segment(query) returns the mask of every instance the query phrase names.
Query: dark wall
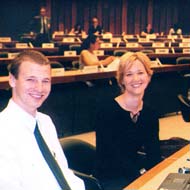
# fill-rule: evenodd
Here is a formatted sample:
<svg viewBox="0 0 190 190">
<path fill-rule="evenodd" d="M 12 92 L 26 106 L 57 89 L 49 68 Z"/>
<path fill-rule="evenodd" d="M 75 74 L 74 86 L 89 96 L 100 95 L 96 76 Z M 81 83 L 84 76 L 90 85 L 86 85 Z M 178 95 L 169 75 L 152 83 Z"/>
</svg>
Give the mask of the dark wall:
<svg viewBox="0 0 190 190">
<path fill-rule="evenodd" d="M 28 31 L 28 24 L 32 17 L 38 14 L 39 7 L 44 4 L 44 1 L 40 0 L 28 0 L 30 1 L 24 0 L 1 0 L 0 7 L 0 36 L 10 36 L 14 39 L 18 38 L 21 34 Z"/>
<path fill-rule="evenodd" d="M 10 36 L 16 39 L 21 34 L 28 31 L 28 24 L 32 17 L 38 14 L 39 7 L 42 5 L 47 5 L 48 11 L 52 19 L 52 31 L 59 30 L 69 31 L 78 20 L 84 25 L 85 30 L 87 30 L 89 26 L 89 21 L 93 15 L 97 15 L 105 31 L 109 31 L 116 34 L 124 32 L 131 34 L 136 34 L 141 32 L 145 27 L 147 23 L 151 23 L 156 32 L 163 32 L 167 34 L 171 26 L 176 23 L 179 23 L 185 34 L 190 34 L 190 27 L 189 23 L 190 19 L 190 13 L 189 9 L 190 5 L 190 0 L 171 0 L 173 1 L 165 0 L 28 0 L 1 0 L 0 9 L 0 36 Z"/>
</svg>

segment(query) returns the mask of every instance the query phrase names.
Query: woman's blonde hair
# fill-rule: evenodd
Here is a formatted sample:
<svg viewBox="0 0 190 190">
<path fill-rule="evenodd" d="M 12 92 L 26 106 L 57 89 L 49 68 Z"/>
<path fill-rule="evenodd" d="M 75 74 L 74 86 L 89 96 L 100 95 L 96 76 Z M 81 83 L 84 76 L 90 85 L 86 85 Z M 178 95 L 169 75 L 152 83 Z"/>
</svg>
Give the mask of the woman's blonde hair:
<svg viewBox="0 0 190 190">
<path fill-rule="evenodd" d="M 134 62 L 134 61 L 138 60 L 143 64 L 146 71 L 150 78 L 153 74 L 153 72 L 150 67 L 151 63 L 151 61 L 147 55 L 141 52 L 128 52 L 126 53 L 120 57 L 120 62 L 117 73 L 117 81 L 120 87 L 122 92 L 124 92 L 125 88 L 125 86 L 123 84 L 124 73 L 131 67 Z"/>
</svg>

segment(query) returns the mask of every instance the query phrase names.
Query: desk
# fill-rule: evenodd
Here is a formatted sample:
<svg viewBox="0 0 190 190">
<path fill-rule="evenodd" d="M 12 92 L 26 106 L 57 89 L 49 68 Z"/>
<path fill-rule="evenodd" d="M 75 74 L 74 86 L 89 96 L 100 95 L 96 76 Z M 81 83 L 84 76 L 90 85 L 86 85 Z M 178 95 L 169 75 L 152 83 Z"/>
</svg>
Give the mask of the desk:
<svg viewBox="0 0 190 190">
<path fill-rule="evenodd" d="M 43 112 L 51 116 L 54 120 L 58 133 L 59 137 L 77 134 L 94 130 L 98 105 L 99 101 L 103 101 L 108 98 L 113 98 L 117 96 L 120 90 L 115 80 L 116 71 L 103 71 L 92 73 L 85 73 L 79 70 L 75 71 L 65 71 L 63 76 L 52 76 L 52 90 L 49 97 L 40 109 Z M 164 65 L 152 68 L 155 73 L 152 78 L 144 97 L 144 102 L 152 106 L 163 115 L 169 113 L 176 112 L 180 110 L 179 104 L 177 96 L 180 93 L 186 92 L 186 87 L 184 84 L 184 79 L 180 77 L 179 70 L 190 70 L 190 64 L 186 65 Z M 11 95 L 5 89 L 9 88 L 8 77 L 0 77 L 0 110 L 7 102 L 9 97 L 7 94 Z M 89 80 L 95 80 L 95 85 L 89 88 L 84 81 L 88 81 Z M 108 84 L 111 79 L 113 85 Z"/>
<path fill-rule="evenodd" d="M 184 167 L 182 166 L 189 167 L 190 167 L 190 162 L 186 159 L 190 157 L 190 151 L 189 153 L 190 148 L 189 145 L 187 145 L 180 150 L 169 157 L 154 167 L 142 176 L 137 179 L 126 187 L 125 186 L 124 190 L 156 190 L 168 174 L 173 172 L 176 173 L 177 173 L 179 167 Z"/>
<path fill-rule="evenodd" d="M 190 54 L 186 53 L 177 53 L 161 54 L 149 53 L 147 54 L 150 59 L 155 60 L 156 58 L 163 59 L 175 59 L 179 57 L 189 57 L 190 55 Z M 57 55 L 53 55 L 51 56 L 47 56 L 50 61 L 59 61 L 65 63 L 63 62 L 67 62 L 78 61 L 79 59 L 79 55 L 75 56 L 69 56 Z M 13 59 L 9 58 L 0 58 L 0 64 L 3 63 L 8 63 Z M 110 55 L 101 55 L 103 56 L 98 56 L 99 60 L 104 59 Z M 162 62 L 163 64 L 166 63 L 170 63 L 168 62 Z M 45 51 L 46 51 L 46 49 L 42 49 Z M 53 50 L 52 51 L 53 53 Z"/>
<path fill-rule="evenodd" d="M 46 54 L 49 53 L 58 54 L 59 50 L 59 49 L 58 47 L 50 48 L 35 47 L 33 48 L 17 48 L 11 47 L 9 48 L 0 48 L 0 51 L 3 52 L 11 52 L 9 53 L 14 52 L 18 52 L 26 50 L 34 50 L 39 51 Z"/>
<path fill-rule="evenodd" d="M 80 70 L 77 70 L 73 71 L 65 71 L 63 76 L 52 76 L 52 84 L 70 83 L 74 82 L 78 82 L 90 80 L 95 80 L 100 79 L 111 78 L 116 76 L 116 71 L 103 71 L 88 73 L 86 73 Z M 190 64 L 186 64 L 176 65 L 164 64 L 166 65 L 156 66 L 152 67 L 154 73 L 163 73 L 180 71 L 185 70 L 190 70 Z M 6 76 L 4 77 L 0 77 L 0 89 L 4 89 L 9 87 L 8 81 L 8 77 Z"/>
</svg>

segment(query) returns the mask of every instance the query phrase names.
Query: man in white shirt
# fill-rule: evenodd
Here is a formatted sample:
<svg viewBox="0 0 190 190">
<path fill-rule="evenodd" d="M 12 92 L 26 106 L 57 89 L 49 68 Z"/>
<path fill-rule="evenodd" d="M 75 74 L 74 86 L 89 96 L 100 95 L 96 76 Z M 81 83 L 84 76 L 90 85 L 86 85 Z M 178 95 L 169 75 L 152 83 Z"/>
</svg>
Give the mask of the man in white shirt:
<svg viewBox="0 0 190 190">
<path fill-rule="evenodd" d="M 9 83 L 12 88 L 12 96 L 7 106 L 0 114 L 0 190 L 61 190 L 61 188 L 44 158 L 37 144 L 34 134 L 36 124 L 37 122 L 42 135 L 51 152 L 58 164 L 71 190 L 83 190 L 85 189 L 83 181 L 74 175 L 72 171 L 68 167 L 67 161 L 58 140 L 54 124 L 49 116 L 39 112 L 37 110 L 47 98 L 51 89 L 51 68 L 48 59 L 42 54 L 36 51 L 26 51 L 20 53 L 12 62 L 9 66 Z"/>
</svg>

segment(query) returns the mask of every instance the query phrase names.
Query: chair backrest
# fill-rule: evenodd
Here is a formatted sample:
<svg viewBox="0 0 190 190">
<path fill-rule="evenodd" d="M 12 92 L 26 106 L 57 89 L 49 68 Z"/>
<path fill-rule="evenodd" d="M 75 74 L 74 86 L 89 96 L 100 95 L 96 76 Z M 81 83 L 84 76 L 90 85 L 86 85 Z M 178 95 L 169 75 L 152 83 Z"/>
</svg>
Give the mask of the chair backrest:
<svg viewBox="0 0 190 190">
<path fill-rule="evenodd" d="M 51 64 L 51 68 L 63 68 L 63 66 L 60 62 L 56 61 L 52 61 L 50 62 Z"/>
<path fill-rule="evenodd" d="M 96 150 L 95 146 L 92 145 L 84 141 L 77 139 L 69 139 L 71 138 L 66 139 L 62 138 L 61 140 L 60 138 L 60 142 L 65 155 L 68 161 L 69 168 L 86 174 L 89 175 L 93 175 L 95 170 L 95 158 Z"/>
<path fill-rule="evenodd" d="M 178 57 L 176 60 L 176 64 L 188 64 L 189 63 L 190 65 L 190 57 Z"/>
<path fill-rule="evenodd" d="M 71 44 L 73 45 L 69 45 L 69 50 L 71 50 L 72 52 L 72 50 L 77 52 L 77 55 L 79 55 L 81 51 L 81 45 L 79 44 Z"/>
<path fill-rule="evenodd" d="M 128 52 L 126 51 L 128 50 L 114 50 L 113 55 L 115 56 L 119 56 L 119 57 Z"/>
<path fill-rule="evenodd" d="M 183 119 L 185 122 L 190 122 L 190 100 L 186 99 L 188 98 L 186 97 L 181 94 L 180 95 L 179 93 L 178 98 L 180 105 L 180 107 Z"/>
<path fill-rule="evenodd" d="M 0 72 L 0 76 L 8 76 L 9 73 L 8 72 L 7 65 L 8 67 L 7 63 L 1 63 Z"/>
<path fill-rule="evenodd" d="M 72 61 L 72 65 L 73 69 L 79 69 L 80 65 L 79 61 L 75 60 L 76 61 Z"/>
</svg>

